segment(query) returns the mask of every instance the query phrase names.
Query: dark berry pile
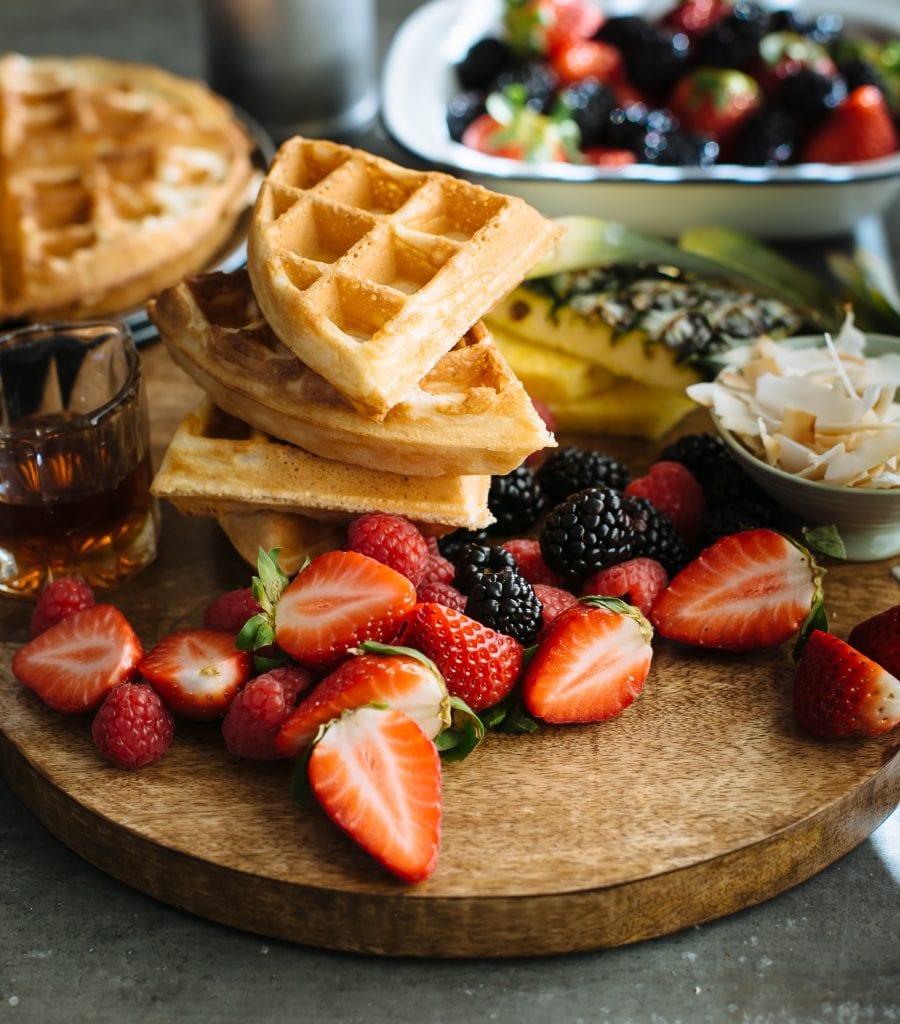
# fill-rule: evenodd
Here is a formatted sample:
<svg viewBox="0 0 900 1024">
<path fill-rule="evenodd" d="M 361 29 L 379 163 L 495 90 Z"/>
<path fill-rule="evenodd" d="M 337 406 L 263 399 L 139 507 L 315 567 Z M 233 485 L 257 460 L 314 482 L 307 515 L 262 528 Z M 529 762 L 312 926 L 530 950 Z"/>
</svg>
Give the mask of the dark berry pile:
<svg viewBox="0 0 900 1024">
<path fill-rule="evenodd" d="M 499 35 L 479 39 L 455 67 L 459 91 L 450 101 L 446 120 L 450 137 L 476 149 L 520 159 L 555 159 L 615 166 L 631 162 L 662 165 L 703 166 L 726 162 L 755 166 L 775 166 L 831 158 L 804 154 L 804 146 L 829 113 L 842 105 L 853 90 L 865 84 L 880 89 L 895 124 L 900 116 L 900 40 L 852 37 L 837 14 L 806 16 L 791 10 L 772 10 L 758 0 L 679 0 L 654 21 L 633 15 L 606 17 L 591 0 L 504 0 L 503 28 Z M 496 125 L 497 97 L 507 103 L 500 150 L 485 125 Z M 698 72 L 723 77 L 699 98 L 689 84 Z M 729 91 L 739 78 L 744 92 L 734 100 Z M 704 104 L 711 109 L 696 117 L 686 112 Z"/>
<path fill-rule="evenodd" d="M 701 550 L 721 537 L 747 529 L 781 526 L 780 509 L 748 478 L 718 436 L 700 433 L 687 435 L 661 449 L 646 476 L 633 480 L 628 465 L 604 452 L 570 446 L 545 454 L 536 470 L 518 471 L 492 479 L 493 510 L 509 528 L 491 527 L 489 531 L 456 531 L 438 541 L 442 553 L 454 565 L 453 589 L 471 617 L 530 646 L 546 621 L 542 601 L 585 593 L 584 587 L 597 573 L 618 566 L 658 563 L 655 571 L 670 579 L 684 568 Z M 669 482 L 675 469 L 691 486 Z"/>
</svg>

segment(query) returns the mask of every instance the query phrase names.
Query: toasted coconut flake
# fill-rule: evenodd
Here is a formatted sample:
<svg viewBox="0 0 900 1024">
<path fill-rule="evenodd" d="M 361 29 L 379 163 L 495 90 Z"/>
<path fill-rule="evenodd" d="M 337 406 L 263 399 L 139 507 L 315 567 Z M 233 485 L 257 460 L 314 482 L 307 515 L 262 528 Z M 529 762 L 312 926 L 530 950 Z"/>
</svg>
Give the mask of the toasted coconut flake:
<svg viewBox="0 0 900 1024">
<path fill-rule="evenodd" d="M 767 338 L 733 351 L 731 364 L 712 382 L 693 385 L 686 390 L 690 398 L 712 410 L 723 426 L 737 436 L 756 456 L 781 469 L 800 476 L 844 486 L 883 488 L 897 487 L 900 480 L 900 354 L 891 353 L 878 357 L 864 357 L 865 337 L 848 317 L 835 339 L 825 336 L 825 345 L 796 349 L 781 347 Z"/>
</svg>

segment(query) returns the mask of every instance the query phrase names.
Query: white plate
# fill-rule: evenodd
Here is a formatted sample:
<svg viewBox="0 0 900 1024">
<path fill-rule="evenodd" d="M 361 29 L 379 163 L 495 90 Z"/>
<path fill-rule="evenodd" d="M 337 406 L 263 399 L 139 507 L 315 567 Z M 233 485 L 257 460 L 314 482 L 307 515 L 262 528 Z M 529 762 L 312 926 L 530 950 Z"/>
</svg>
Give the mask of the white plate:
<svg viewBox="0 0 900 1024">
<path fill-rule="evenodd" d="M 900 192 L 900 154 L 856 165 L 807 164 L 780 168 L 762 168 L 722 165 L 706 169 L 635 165 L 614 169 L 557 164 L 526 164 L 482 154 L 451 140 L 446 125 L 447 102 L 457 90 L 454 68 L 470 45 L 499 24 L 500 0 L 432 0 L 416 10 L 400 27 L 389 48 L 382 79 L 382 116 L 389 135 L 414 157 L 495 190 L 520 196 L 550 217 L 578 213 L 613 218 L 654 234 L 674 236 L 689 226 L 705 223 L 724 224 L 772 239 L 831 237 L 852 231 L 860 218 L 885 212 Z M 812 0 L 795 6 L 815 14 L 827 11 L 843 14 L 848 24 L 875 26 L 890 34 L 900 35 L 900 4 L 879 0 Z M 651 4 L 619 4 L 616 13 L 653 9 Z"/>
</svg>

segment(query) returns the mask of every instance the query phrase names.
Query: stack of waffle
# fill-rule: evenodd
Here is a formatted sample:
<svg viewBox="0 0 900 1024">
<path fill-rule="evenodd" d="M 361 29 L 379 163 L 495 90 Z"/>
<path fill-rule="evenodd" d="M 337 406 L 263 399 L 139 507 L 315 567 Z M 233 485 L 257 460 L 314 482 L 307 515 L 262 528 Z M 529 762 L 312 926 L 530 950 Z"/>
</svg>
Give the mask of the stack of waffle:
<svg viewBox="0 0 900 1024">
<path fill-rule="evenodd" d="M 87 57 L 26 57 L 11 53 L 0 60 L 0 320 L 102 315 L 135 307 L 185 275 L 206 268 L 234 233 L 241 215 L 249 209 L 258 177 L 251 160 L 252 145 L 229 105 L 201 85 L 146 65 Z"/>
<path fill-rule="evenodd" d="M 215 515 L 243 557 L 254 563 L 258 547 L 282 547 L 282 565 L 294 568 L 304 556 L 338 544 L 347 518 L 374 510 L 404 515 L 435 534 L 454 528 L 480 529 L 493 521 L 487 503 L 491 475 L 510 472 L 530 453 L 555 443 L 479 319 L 515 286 L 556 240 L 558 229 L 521 201 L 436 173 L 410 170 L 358 150 L 328 142 L 294 138 L 282 146 L 263 183 L 251 220 L 247 271 L 192 277 L 161 293 L 148 310 L 175 361 L 204 388 L 208 398 L 179 426 L 156 476 L 152 489 L 187 514 Z"/>
</svg>

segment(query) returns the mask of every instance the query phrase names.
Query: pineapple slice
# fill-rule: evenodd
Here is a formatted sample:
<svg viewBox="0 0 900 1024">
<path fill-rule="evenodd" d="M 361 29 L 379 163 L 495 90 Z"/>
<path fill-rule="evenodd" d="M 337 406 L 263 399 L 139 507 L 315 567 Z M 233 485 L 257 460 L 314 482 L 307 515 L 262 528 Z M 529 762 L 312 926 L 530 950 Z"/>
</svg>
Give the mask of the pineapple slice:
<svg viewBox="0 0 900 1024">
<path fill-rule="evenodd" d="M 600 365 L 613 374 L 669 391 L 679 391 L 703 378 L 693 366 L 675 362 L 672 352 L 663 345 L 650 343 L 645 333 L 638 330 L 617 334 L 613 327 L 599 320 L 589 321 L 563 305 L 553 313 L 550 299 L 529 289 L 520 287 L 509 294 L 485 319 L 495 336 L 498 330 L 509 332 L 531 341 Z"/>
<path fill-rule="evenodd" d="M 632 436 L 653 440 L 657 440 L 697 406 L 682 392 L 656 387 L 625 379 L 621 379 L 611 387 L 598 394 L 573 401 L 556 404 L 552 408 L 557 420 L 557 429 L 561 431 L 608 434 L 614 436 Z"/>
<path fill-rule="evenodd" d="M 495 343 L 529 394 L 552 408 L 558 403 L 572 403 L 599 393 L 608 388 L 618 379 L 608 370 L 583 358 L 524 339 L 502 328 L 494 326 L 491 332 Z"/>
</svg>

